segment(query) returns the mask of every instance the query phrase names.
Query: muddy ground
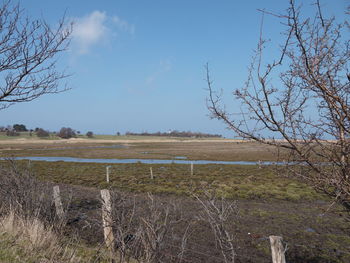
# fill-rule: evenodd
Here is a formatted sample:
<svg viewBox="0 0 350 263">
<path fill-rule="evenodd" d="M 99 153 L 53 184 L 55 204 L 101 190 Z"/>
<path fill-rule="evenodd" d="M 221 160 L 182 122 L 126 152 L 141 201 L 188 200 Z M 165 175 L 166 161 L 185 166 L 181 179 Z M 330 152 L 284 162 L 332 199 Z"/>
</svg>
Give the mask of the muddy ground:
<svg viewBox="0 0 350 263">
<path fill-rule="evenodd" d="M 272 200 L 267 201 L 261 200 L 237 200 L 238 210 L 238 217 L 233 218 L 229 228 L 235 233 L 237 258 L 235 262 L 271 262 L 271 258 L 268 237 L 273 234 L 282 236 L 287 247 L 286 257 L 288 262 L 350 262 L 350 239 L 348 235 L 350 226 L 346 219 L 346 214 L 339 205 L 330 207 L 330 203 L 326 201 L 320 201 L 296 202 Z M 163 204 L 174 203 L 180 208 L 182 220 L 169 234 L 162 251 L 162 262 L 176 262 L 180 247 L 182 234 L 187 223 L 191 221 L 191 229 L 192 233 L 187 243 L 183 262 L 224 262 L 220 251 L 216 248 L 212 231 L 208 224 L 198 219 L 198 215 L 202 214 L 202 207 L 192 198 L 161 194 L 154 197 Z M 67 233 L 77 233 L 87 244 L 96 245 L 102 244 L 103 238 L 101 223 L 101 204 L 98 189 L 84 187 L 61 185 L 62 195 L 66 197 L 71 195 L 71 199 L 68 209 L 68 218 Z M 148 199 L 147 194 L 128 194 L 131 204 L 134 199 L 138 211 L 134 218 L 145 216 L 143 208 Z"/>
<path fill-rule="evenodd" d="M 192 186 L 205 188 L 211 186 L 220 191 L 222 195 L 232 201 L 237 199 L 238 215 L 230 220 L 229 228 L 235 235 L 236 262 L 271 262 L 271 258 L 268 237 L 273 234 L 282 236 L 287 247 L 287 262 L 297 263 L 306 262 L 318 263 L 341 262 L 350 262 L 350 229 L 349 216 L 339 205 L 331 205 L 333 201 L 325 198 L 303 182 L 293 179 L 282 177 L 266 168 L 242 166 L 228 166 L 209 165 L 195 166 L 194 178 L 189 177 L 189 167 L 178 165 L 153 165 L 154 180 L 150 180 L 148 164 L 125 164 L 113 165 L 111 172 L 111 184 L 106 184 L 105 179 L 105 164 L 79 164 L 59 162 L 52 163 L 32 162 L 30 168 L 38 179 L 60 185 L 68 222 L 64 234 L 71 236 L 78 235 L 86 244 L 99 247 L 103 245 L 103 236 L 101 218 L 101 204 L 99 192 L 101 188 L 112 188 L 116 191 L 122 191 L 127 200 L 126 209 L 132 209 L 135 200 L 136 211 L 134 217 L 136 222 L 147 215 L 148 192 L 152 192 L 162 207 L 170 204 L 176 207 L 173 216 L 181 220 L 170 229 L 160 255 L 160 262 L 178 262 L 181 240 L 184 232 L 189 222 L 191 233 L 184 253 L 183 262 L 225 262 L 215 243 L 215 238 L 208 224 L 199 219 L 203 209 L 188 193 Z M 0 157 L 20 156 L 63 156 L 87 158 L 144 158 L 171 159 L 181 155 L 190 159 L 238 161 L 274 161 L 278 158 L 271 148 L 249 142 L 215 140 L 211 141 L 178 141 L 137 142 L 133 141 L 104 142 L 82 141 L 78 143 L 56 142 L 45 143 L 25 141 L 21 143 L 4 142 L 0 143 Z M 21 166 L 27 166 L 28 162 L 22 161 Z M 124 147 L 109 147 L 115 145 Z"/>
</svg>

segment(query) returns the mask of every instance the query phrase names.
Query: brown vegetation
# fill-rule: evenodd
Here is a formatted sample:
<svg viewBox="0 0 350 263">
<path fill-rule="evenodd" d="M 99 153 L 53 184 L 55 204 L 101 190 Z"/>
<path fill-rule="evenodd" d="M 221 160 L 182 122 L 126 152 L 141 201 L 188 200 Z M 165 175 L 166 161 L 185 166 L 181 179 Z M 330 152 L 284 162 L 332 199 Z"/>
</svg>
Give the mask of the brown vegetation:
<svg viewBox="0 0 350 263">
<path fill-rule="evenodd" d="M 41 141 L 31 140 L 22 140 L 17 142 L 9 141 L 0 141 L 0 156 L 6 157 L 11 156 L 64 156 L 86 158 L 95 158 L 146 159 L 172 159 L 181 156 L 186 157 L 190 160 L 209 160 L 232 161 L 277 161 L 278 156 L 275 149 L 259 143 L 251 142 L 244 142 L 236 140 L 219 140 L 211 141 L 207 140 L 195 141 L 187 141 L 164 139 L 164 141 L 153 139 L 148 140 L 142 139 L 136 140 L 97 140 L 91 139 L 87 140 L 71 139 L 66 141 L 52 140 L 53 141 L 45 140 Z"/>
</svg>

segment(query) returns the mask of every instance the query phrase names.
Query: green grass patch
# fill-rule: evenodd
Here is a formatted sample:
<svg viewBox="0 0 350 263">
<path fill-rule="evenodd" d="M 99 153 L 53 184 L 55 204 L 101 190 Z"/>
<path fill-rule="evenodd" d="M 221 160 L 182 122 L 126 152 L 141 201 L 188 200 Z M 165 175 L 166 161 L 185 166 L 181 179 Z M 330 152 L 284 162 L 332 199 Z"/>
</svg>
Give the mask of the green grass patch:
<svg viewBox="0 0 350 263">
<path fill-rule="evenodd" d="M 145 192 L 175 194 L 180 195 L 188 194 L 193 191 L 199 192 L 209 188 L 215 189 L 219 193 L 227 198 L 264 200 L 275 199 L 279 200 L 298 201 L 326 199 L 326 197 L 318 193 L 305 183 L 285 177 L 278 176 L 271 168 L 267 167 L 260 169 L 254 165 L 219 165 L 215 164 L 205 165 L 195 165 L 194 176 L 190 176 L 190 166 L 181 164 L 143 164 L 139 163 L 129 164 L 108 164 L 86 163 L 54 162 L 37 162 L 32 161 L 30 169 L 36 177 L 42 180 L 58 183 L 78 185 L 101 188 L 109 187 L 121 190 L 135 192 Z M 110 183 L 106 184 L 106 166 L 111 166 L 110 171 Z M 26 167 L 29 163 L 26 161 L 17 161 L 22 167 Z M 153 171 L 154 179 L 150 179 L 150 169 L 151 165 Z"/>
</svg>

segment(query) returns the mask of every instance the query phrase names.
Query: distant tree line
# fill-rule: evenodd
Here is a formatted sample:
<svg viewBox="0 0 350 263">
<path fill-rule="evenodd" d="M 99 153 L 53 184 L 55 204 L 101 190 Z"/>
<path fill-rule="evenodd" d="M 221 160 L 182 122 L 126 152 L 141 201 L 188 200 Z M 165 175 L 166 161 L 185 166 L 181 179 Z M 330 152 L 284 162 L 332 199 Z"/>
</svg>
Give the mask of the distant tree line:
<svg viewBox="0 0 350 263">
<path fill-rule="evenodd" d="M 145 132 L 139 133 L 129 132 L 129 131 L 125 133 L 125 135 L 136 136 L 164 136 L 170 137 L 168 136 L 175 137 L 181 137 L 200 138 L 222 138 L 222 135 L 216 134 L 212 134 L 197 132 L 185 131 L 181 131 L 173 130 L 175 131 L 163 132 L 159 132 L 151 133 Z"/>
<path fill-rule="evenodd" d="M 50 136 L 50 132 L 41 128 L 37 128 L 36 131 L 36 135 L 39 137 L 48 137 Z"/>
<path fill-rule="evenodd" d="M 13 127 L 14 130 L 18 132 L 23 132 L 28 131 L 25 125 L 21 124 L 14 124 Z"/>
<path fill-rule="evenodd" d="M 6 135 L 7 136 L 20 136 L 20 134 L 24 132 L 29 134 L 27 135 L 32 136 L 33 136 L 33 134 L 40 138 L 49 137 L 51 135 L 59 137 L 63 139 L 75 138 L 78 135 L 80 135 L 80 132 L 68 127 L 63 127 L 57 132 L 51 132 L 45 129 L 37 127 L 38 128 L 32 129 L 27 129 L 25 125 L 23 124 L 14 124 L 13 126 L 9 125 L 5 127 L 6 126 L 0 126 L 0 132 Z M 88 131 L 85 135 L 89 138 L 93 138 L 95 136 L 94 135 L 92 131 Z"/>
</svg>

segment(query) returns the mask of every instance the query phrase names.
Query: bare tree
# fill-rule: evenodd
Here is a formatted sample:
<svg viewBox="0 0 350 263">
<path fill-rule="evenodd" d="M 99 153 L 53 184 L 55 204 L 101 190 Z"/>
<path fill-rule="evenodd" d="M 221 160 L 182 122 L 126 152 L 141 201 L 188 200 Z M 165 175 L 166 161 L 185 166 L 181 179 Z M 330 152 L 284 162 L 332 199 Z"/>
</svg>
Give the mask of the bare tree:
<svg viewBox="0 0 350 263">
<path fill-rule="evenodd" d="M 57 58 L 59 54 L 67 49 L 69 42 L 69 38 L 72 32 L 72 25 L 67 25 L 64 16 L 53 28 L 42 19 L 35 20 L 31 19 L 25 15 L 19 4 L 15 4 L 10 0 L 6 0 L 0 7 L 0 75 L 1 79 L 0 86 L 0 110 L 18 102 L 25 102 L 33 100 L 44 94 L 56 93 L 67 89 L 59 87 L 59 81 L 69 76 L 61 71 L 57 70 Z"/>
<path fill-rule="evenodd" d="M 284 32 L 285 39 L 280 48 L 280 56 L 268 64 L 264 59 L 264 52 L 268 41 L 264 40 L 261 27 L 260 38 L 257 49 L 250 65 L 248 78 L 243 89 L 234 91 L 234 96 L 241 104 L 240 111 L 235 115 L 230 114 L 221 103 L 221 96 L 213 90 L 213 85 L 207 65 L 207 82 L 209 90 L 208 107 L 213 117 L 221 120 L 240 137 L 284 149 L 285 159 L 289 167 L 294 174 L 309 180 L 316 189 L 321 190 L 333 197 L 350 211 L 350 182 L 349 178 L 350 166 L 350 81 L 349 68 L 350 56 L 349 25 L 346 21 L 340 23 L 333 17 L 328 19 L 322 15 L 322 9 L 318 0 L 316 1 L 314 17 L 302 19 L 301 8 L 296 5 L 294 0 L 290 0 L 288 8 L 284 14 L 276 14 L 262 10 L 262 17 L 267 14 L 278 18 L 286 28 Z"/>
<path fill-rule="evenodd" d="M 68 139 L 74 137 L 76 137 L 76 132 L 72 128 L 66 127 L 62 127 L 58 133 L 57 132 L 57 136 L 62 138 L 64 139 Z"/>
</svg>

